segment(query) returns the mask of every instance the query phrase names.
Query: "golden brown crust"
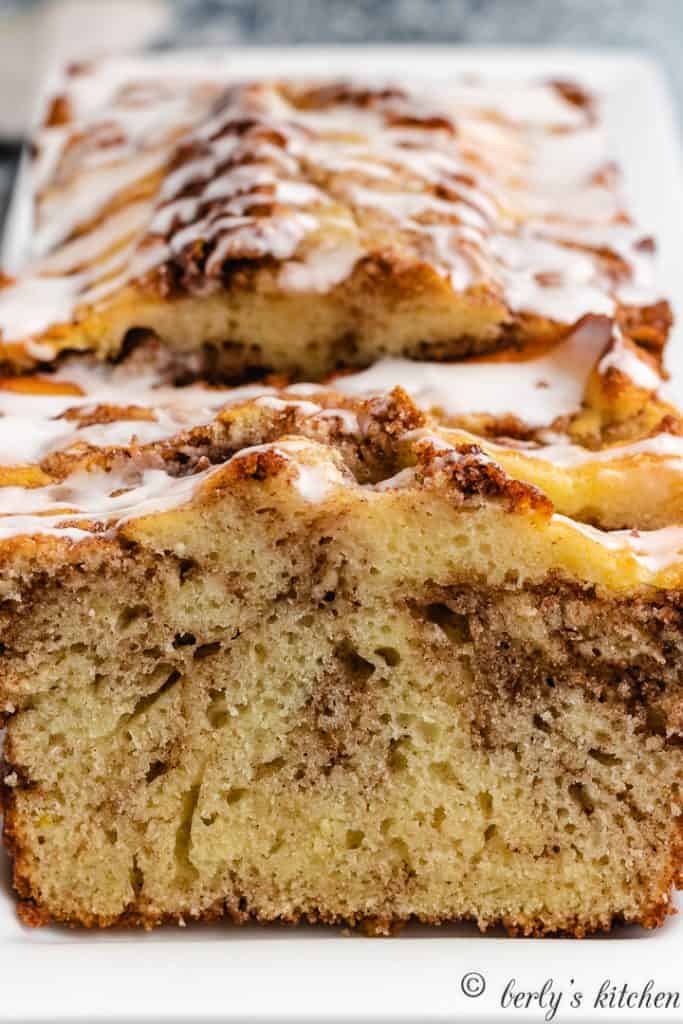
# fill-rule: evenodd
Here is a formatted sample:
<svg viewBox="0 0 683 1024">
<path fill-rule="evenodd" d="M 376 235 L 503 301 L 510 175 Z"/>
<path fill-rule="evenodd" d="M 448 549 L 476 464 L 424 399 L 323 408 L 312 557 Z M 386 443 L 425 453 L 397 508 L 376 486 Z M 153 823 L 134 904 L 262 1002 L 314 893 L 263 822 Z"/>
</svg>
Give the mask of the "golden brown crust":
<svg viewBox="0 0 683 1024">
<path fill-rule="evenodd" d="M 232 908 L 212 908 L 189 920 L 185 916 L 161 915 L 153 917 L 127 912 L 113 920 L 92 918 L 86 921 L 61 920 L 40 909 L 30 900 L 18 900 L 17 913 L 23 925 L 34 928 L 57 924 L 79 929 L 140 928 L 146 931 L 166 925 L 182 925 L 227 921 L 238 926 L 253 924 L 290 927 L 307 924 L 354 929 L 370 937 L 390 937 L 399 935 L 405 927 L 414 923 L 437 927 L 445 927 L 466 923 L 478 924 L 470 915 L 454 918 L 417 915 L 407 918 L 377 915 L 352 917 L 308 913 L 297 916 L 284 916 L 277 918 L 265 918 Z M 676 913 L 669 898 L 663 897 L 644 910 L 641 917 L 624 919 L 621 915 L 601 915 L 588 920 L 569 916 L 556 926 L 549 926 L 545 920 L 525 917 L 515 918 L 505 915 L 477 927 L 483 935 L 502 927 L 510 938 L 569 938 L 582 939 L 597 933 L 608 933 L 621 924 L 638 925 L 649 930 L 661 927 L 671 915 Z M 670 880 L 664 892 L 669 893 L 672 885 Z"/>
</svg>

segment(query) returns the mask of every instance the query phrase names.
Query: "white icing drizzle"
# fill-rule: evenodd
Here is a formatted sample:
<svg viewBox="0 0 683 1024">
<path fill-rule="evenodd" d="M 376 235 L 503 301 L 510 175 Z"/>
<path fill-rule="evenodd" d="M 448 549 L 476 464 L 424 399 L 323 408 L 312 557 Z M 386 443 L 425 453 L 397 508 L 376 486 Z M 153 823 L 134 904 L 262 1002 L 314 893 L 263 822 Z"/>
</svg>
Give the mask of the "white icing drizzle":
<svg viewBox="0 0 683 1024">
<path fill-rule="evenodd" d="M 61 323 L 69 320 L 72 315 L 76 292 L 68 279 L 36 275 L 21 277 L 17 283 L 0 289 L 0 329 L 5 340 L 20 339 L 37 335 L 48 329 L 52 323 Z M 52 350 L 47 345 L 45 349 L 48 360 L 52 356 Z"/>
<path fill-rule="evenodd" d="M 113 197 L 149 174 L 161 170 L 168 154 L 166 149 L 127 159 L 118 165 L 110 168 L 100 168 L 88 174 L 77 175 L 68 189 L 61 189 L 47 196 L 40 206 L 41 215 L 37 228 L 32 237 L 32 249 L 36 256 L 45 256 L 57 245 L 69 237 L 78 225 L 85 224 L 96 216 Z"/>
<path fill-rule="evenodd" d="M 218 288 L 225 261 L 271 257 L 282 264 L 278 282 L 283 290 L 323 293 L 345 281 L 362 258 L 381 256 L 390 236 L 403 263 L 430 264 L 458 293 L 484 284 L 514 313 L 530 313 L 570 325 L 586 313 L 612 314 L 619 301 L 654 302 L 650 255 L 624 219 L 613 180 L 603 172 L 606 158 L 590 112 L 551 84 L 473 80 L 452 83 L 436 91 L 417 87 L 410 93 L 352 86 L 299 105 L 300 85 L 230 85 L 230 69 L 212 61 L 104 61 L 65 80 L 63 91 L 71 121 L 45 130 L 39 138 L 37 224 L 34 259 L 25 279 L 0 291 L 0 328 L 3 340 L 28 342 L 56 323 L 66 323 L 110 298 L 118 288 L 190 253 L 199 240 L 209 249 L 200 273 L 201 289 Z M 119 205 L 122 192 L 153 174 L 160 180 L 147 196 Z M 600 253 L 614 252 L 623 265 L 617 275 Z M 102 221 L 101 213 L 110 203 L 112 212 Z"/>
<path fill-rule="evenodd" d="M 337 421 L 342 431 L 351 436 L 359 435 L 359 427 L 355 412 L 346 409 L 327 408 L 301 398 L 301 388 L 278 390 L 261 383 L 230 388 L 213 388 L 200 384 L 172 387 L 165 383 L 164 363 L 135 366 L 101 364 L 90 358 L 74 358 L 44 380 L 49 387 L 64 386 L 66 393 L 16 391 L 0 387 L 0 465 L 14 466 L 36 464 L 52 453 L 75 451 L 85 445 L 97 448 L 143 445 L 168 439 L 181 432 L 210 423 L 223 408 L 249 401 L 277 412 L 294 409 L 304 416 Z M 110 422 L 79 424 L 79 419 L 97 411 L 102 406 Z M 311 394 L 321 391 L 319 386 L 311 386 Z"/>
<path fill-rule="evenodd" d="M 680 563 L 683 552 L 683 526 L 674 525 L 650 531 L 628 530 L 605 531 L 556 513 L 552 516 L 554 522 L 561 523 L 568 528 L 578 532 L 591 541 L 615 552 L 631 554 L 641 566 L 651 573 L 656 574 Z"/>
<path fill-rule="evenodd" d="M 171 437 L 177 432 L 209 423 L 222 407 L 274 392 L 261 384 L 228 389 L 214 389 L 198 385 L 179 387 L 165 386 L 155 368 L 130 373 L 125 367 L 115 368 L 88 360 L 73 360 L 47 380 L 73 385 L 81 389 L 84 394 L 26 394 L 0 388 L 0 465 L 36 464 L 52 452 L 68 450 L 81 443 L 99 447 L 149 443 Z M 64 414 L 70 411 L 84 414 L 99 406 L 113 406 L 120 410 L 113 422 L 80 427 L 77 420 L 64 418 Z M 149 419 L 132 418 L 124 413 L 128 406 L 149 411 Z"/>
<path fill-rule="evenodd" d="M 278 397 L 270 396 L 266 396 L 256 399 L 255 404 L 259 406 L 269 408 L 278 411 L 283 411 L 289 408 L 297 408 L 305 415 L 313 415 L 320 412 L 320 406 L 314 403 L 310 402 L 295 400 L 286 400 Z"/>
<path fill-rule="evenodd" d="M 570 324 L 588 313 L 612 315 L 615 309 L 615 300 L 605 287 L 605 283 L 596 272 L 595 261 L 590 255 L 572 250 L 523 232 L 513 235 L 499 235 L 492 238 L 490 243 L 492 252 L 499 262 L 499 271 L 503 280 L 506 299 L 512 309 L 522 312 L 532 312 L 540 316 Z"/>
<path fill-rule="evenodd" d="M 610 325 L 605 321 L 590 321 L 584 323 L 565 340 L 540 357 L 526 360 L 475 359 L 446 364 L 398 359 L 383 359 L 364 371 L 339 377 L 333 386 L 340 392 L 357 396 L 385 393 L 398 384 L 403 387 L 419 406 L 428 410 L 437 409 L 449 416 L 483 413 L 494 416 L 514 415 L 531 427 L 547 426 L 559 417 L 575 413 L 581 406 L 588 377 L 609 341 Z"/>
<path fill-rule="evenodd" d="M 62 483 L 31 489 L 12 487 L 0 488 L 0 540 L 23 534 L 44 534 L 78 540 L 91 536 L 91 531 L 67 525 L 75 520 L 107 524 L 110 530 L 133 518 L 172 509 L 191 499 L 196 490 L 215 469 L 208 470 L 191 477 L 173 478 L 161 469 L 147 468 L 140 471 L 129 467 L 121 473 L 81 472 L 74 474 Z"/>
<path fill-rule="evenodd" d="M 315 465 L 297 464 L 297 472 L 296 487 L 301 496 L 310 503 L 317 504 L 325 500 L 336 487 L 343 484 L 344 480 L 338 468 L 327 462 Z"/>
<path fill-rule="evenodd" d="M 551 464 L 559 468 L 568 468 L 601 463 L 613 463 L 628 459 L 643 457 L 653 457 L 665 460 L 669 466 L 683 473 L 683 437 L 667 433 L 660 433 L 651 437 L 627 444 L 613 446 L 599 450 L 592 450 L 564 441 L 546 444 L 540 447 L 526 446 L 520 449 L 511 444 L 510 447 L 490 446 L 497 451 L 512 451 L 523 456 Z M 472 435 L 472 440 L 477 443 L 477 439 Z"/>
<path fill-rule="evenodd" d="M 78 271 L 83 271 L 91 261 L 96 260 L 113 246 L 120 244 L 123 239 L 135 234 L 145 227 L 149 213 L 148 204 L 142 201 L 128 204 L 111 215 L 101 220 L 97 227 L 86 233 L 78 236 L 52 252 L 42 263 L 43 274 L 58 275 L 71 275 Z"/>
<path fill-rule="evenodd" d="M 286 263 L 279 275 L 278 281 L 282 289 L 290 291 L 306 291 L 325 292 L 347 278 L 358 260 L 363 254 L 361 247 L 354 240 L 333 245 L 321 245 L 310 250 L 301 261 Z"/>
<path fill-rule="evenodd" d="M 360 428 L 357 415 L 352 410 L 341 408 L 335 408 L 333 409 L 324 409 L 318 415 L 318 419 L 333 419 L 340 424 L 344 433 L 352 437 L 360 434 Z M 292 388 L 287 389 L 291 392 Z"/>
<path fill-rule="evenodd" d="M 243 448 L 223 465 L 214 466 L 188 477 L 172 477 L 163 469 L 128 462 L 123 469 L 106 472 L 99 469 L 77 471 L 62 482 L 35 488 L 10 486 L 0 487 L 0 541 L 19 535 L 47 535 L 82 540 L 92 535 L 90 530 L 73 526 L 74 521 L 104 525 L 108 534 L 133 519 L 172 510 L 189 502 L 207 481 L 231 463 L 241 461 L 261 452 L 273 452 L 290 463 L 294 471 L 293 486 L 305 501 L 314 504 L 324 501 L 334 489 L 349 481 L 334 463 L 320 458 L 311 442 L 285 439 L 272 443 Z M 313 461 L 305 460 L 306 453 L 312 453 Z"/>
<path fill-rule="evenodd" d="M 565 101 L 560 92 L 540 82 L 510 82 L 498 80 L 488 80 L 477 76 L 464 79 L 448 91 L 455 104 L 460 104 L 471 111 L 478 111 L 499 116 L 514 124 L 521 124 L 546 130 L 550 128 L 568 130 L 582 128 L 586 123 L 585 110 Z"/>
<path fill-rule="evenodd" d="M 638 356 L 634 346 L 628 344 L 619 330 L 615 326 L 613 343 L 600 361 L 598 367 L 598 372 L 604 375 L 609 368 L 614 368 L 629 378 L 636 386 L 649 391 L 655 391 L 662 385 L 662 379 L 655 369 Z"/>
<path fill-rule="evenodd" d="M 415 482 L 416 472 L 414 467 L 406 467 L 392 476 L 381 481 L 374 485 L 374 490 L 380 492 L 395 490 L 410 486 Z"/>
</svg>

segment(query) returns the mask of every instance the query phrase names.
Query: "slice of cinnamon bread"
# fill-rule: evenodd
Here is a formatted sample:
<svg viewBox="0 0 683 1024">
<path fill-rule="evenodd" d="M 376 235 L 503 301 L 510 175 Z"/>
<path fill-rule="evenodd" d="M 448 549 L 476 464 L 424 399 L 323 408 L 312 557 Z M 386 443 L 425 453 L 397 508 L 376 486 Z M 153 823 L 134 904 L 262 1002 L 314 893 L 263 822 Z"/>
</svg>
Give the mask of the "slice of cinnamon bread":
<svg viewBox="0 0 683 1024">
<path fill-rule="evenodd" d="M 653 926 L 665 918 L 682 862 L 680 787 L 682 776 L 682 528 L 653 524 L 646 503 L 623 501 L 635 459 L 664 472 L 674 506 L 675 433 L 591 451 L 568 440 L 547 445 L 474 439 L 427 417 L 399 390 L 363 401 L 311 386 L 305 398 L 293 390 L 237 393 L 202 426 L 163 437 L 169 394 L 161 389 L 154 416 L 126 422 L 132 411 L 94 405 L 85 424 L 67 416 L 67 444 L 34 469 L 35 478 L 0 489 L 1 703 L 6 719 L 6 830 L 24 920 L 106 925 L 217 917 L 363 922 L 381 932 L 414 916 L 429 923 L 472 917 L 484 928 L 501 921 L 511 932 L 583 934 L 621 919 Z M 197 385 L 177 389 L 175 412 L 209 408 L 219 396 Z M 84 402 L 66 389 L 65 374 L 28 402 Z M 591 493 L 592 522 L 572 517 L 580 490 Z M 140 444 L 112 445 L 116 431 L 140 423 Z M 140 365 L 125 388 L 125 365 L 108 372 L 133 401 Z"/>
<path fill-rule="evenodd" d="M 35 146 L 36 220 L 28 269 L 0 291 L 0 356 L 19 367 L 50 360 L 63 349 L 92 350 L 103 356 L 116 355 L 135 330 L 152 330 L 168 345 L 229 376 L 257 367 L 317 378 L 341 366 L 365 366 L 381 356 L 442 359 L 561 338 L 587 314 L 615 316 L 630 337 L 658 350 L 666 337 L 671 314 L 651 280 L 652 242 L 630 222 L 620 197 L 616 171 L 606 158 L 593 102 L 584 91 L 561 82 L 529 83 L 458 81 L 435 90 L 341 83 L 233 82 L 224 66 L 201 60 L 173 69 L 148 59 L 74 67 L 50 105 Z"/>
</svg>

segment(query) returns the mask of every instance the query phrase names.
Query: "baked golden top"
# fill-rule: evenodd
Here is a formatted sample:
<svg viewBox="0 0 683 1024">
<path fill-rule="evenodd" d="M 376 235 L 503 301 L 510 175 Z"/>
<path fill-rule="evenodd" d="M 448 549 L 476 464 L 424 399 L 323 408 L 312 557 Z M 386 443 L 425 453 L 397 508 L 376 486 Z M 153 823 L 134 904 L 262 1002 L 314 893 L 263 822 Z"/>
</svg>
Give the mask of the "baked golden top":
<svg viewBox="0 0 683 1024">
<path fill-rule="evenodd" d="M 420 501 L 435 516 L 444 501 L 473 516 L 470 539 L 475 549 L 482 516 L 492 516 L 491 538 L 498 551 L 498 570 L 526 571 L 536 579 L 557 571 L 619 590 L 648 586 L 681 586 L 683 444 L 677 418 L 666 415 L 649 431 L 591 448 L 564 433 L 534 430 L 527 439 L 476 434 L 461 425 L 449 425 L 417 407 L 401 388 L 359 398 L 320 384 L 259 383 L 231 389 L 209 387 L 201 383 L 171 386 L 174 368 L 165 349 L 141 347 L 116 367 L 81 358 L 66 361 L 55 373 L 0 380 L 0 430 L 7 441 L 0 470 L 0 537 L 6 586 L 12 591 L 14 575 L 59 570 L 60 565 L 114 556 L 120 542 L 191 549 L 194 526 L 224 494 L 245 494 L 245 515 L 275 499 L 295 515 L 373 518 L 373 507 L 384 502 L 387 515 L 405 514 L 401 502 Z M 486 571 L 473 554 L 473 571 Z"/>
<path fill-rule="evenodd" d="M 122 344 L 124 326 L 158 326 L 158 310 L 131 315 L 130 303 L 167 304 L 188 296 L 204 299 L 216 294 L 290 296 L 342 294 L 348 320 L 339 323 L 338 334 L 366 331 L 368 294 L 381 292 L 385 304 L 406 302 L 406 320 L 426 301 L 474 310 L 472 332 L 481 334 L 480 347 L 520 346 L 539 336 L 557 337 L 587 314 L 614 317 L 629 336 L 657 352 L 665 339 L 671 316 L 652 279 L 652 242 L 631 223 L 620 198 L 617 172 L 605 155 L 593 100 L 578 87 L 559 82 L 525 84 L 463 80 L 429 90 L 340 83 L 231 82 L 225 69 L 199 62 L 161 73 L 150 59 L 74 67 L 51 105 L 35 144 L 35 229 L 27 270 L 0 290 L 0 329 L 5 359 L 20 365 L 50 360 L 62 348 L 89 348 L 110 354 Z M 427 355 L 439 357 L 444 334 L 437 331 Z"/>
</svg>

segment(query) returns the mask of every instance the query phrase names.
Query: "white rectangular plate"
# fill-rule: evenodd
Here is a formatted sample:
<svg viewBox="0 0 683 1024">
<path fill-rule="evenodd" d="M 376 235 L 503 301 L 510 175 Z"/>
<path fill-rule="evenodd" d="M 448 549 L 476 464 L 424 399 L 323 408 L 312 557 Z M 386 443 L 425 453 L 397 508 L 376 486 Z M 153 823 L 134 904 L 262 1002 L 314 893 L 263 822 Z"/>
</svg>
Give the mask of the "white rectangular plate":
<svg viewBox="0 0 683 1024">
<path fill-rule="evenodd" d="M 93 933 L 51 928 L 31 931 L 21 926 L 15 915 L 6 857 L 0 856 L 0 1022 L 144 1022 L 285 1021 L 298 1022 L 419 1022 L 469 1020 L 683 1020 L 683 915 L 652 934 L 637 928 L 619 928 L 608 936 L 583 940 L 512 940 L 497 933 L 485 937 L 469 926 L 435 929 L 408 927 L 398 939 L 370 940 L 328 928 L 239 928 L 229 925 L 161 929 L 151 934 L 121 931 Z M 476 49 L 448 47 L 356 47 L 352 48 L 238 49 L 214 56 L 231 63 L 236 77 L 290 74 L 442 79 L 470 71 L 497 77 L 575 77 L 601 94 L 608 145 L 624 171 L 627 196 L 638 222 L 659 239 L 662 289 L 678 310 L 683 244 L 683 193 L 677 129 L 669 96 L 654 65 L 629 53 L 530 49 Z M 27 232 L 27 181 L 23 175 L 16 193 L 3 254 L 15 267 L 20 260 Z M 667 360 L 673 373 L 671 389 L 683 405 L 683 340 L 680 327 L 673 331 Z"/>
</svg>

